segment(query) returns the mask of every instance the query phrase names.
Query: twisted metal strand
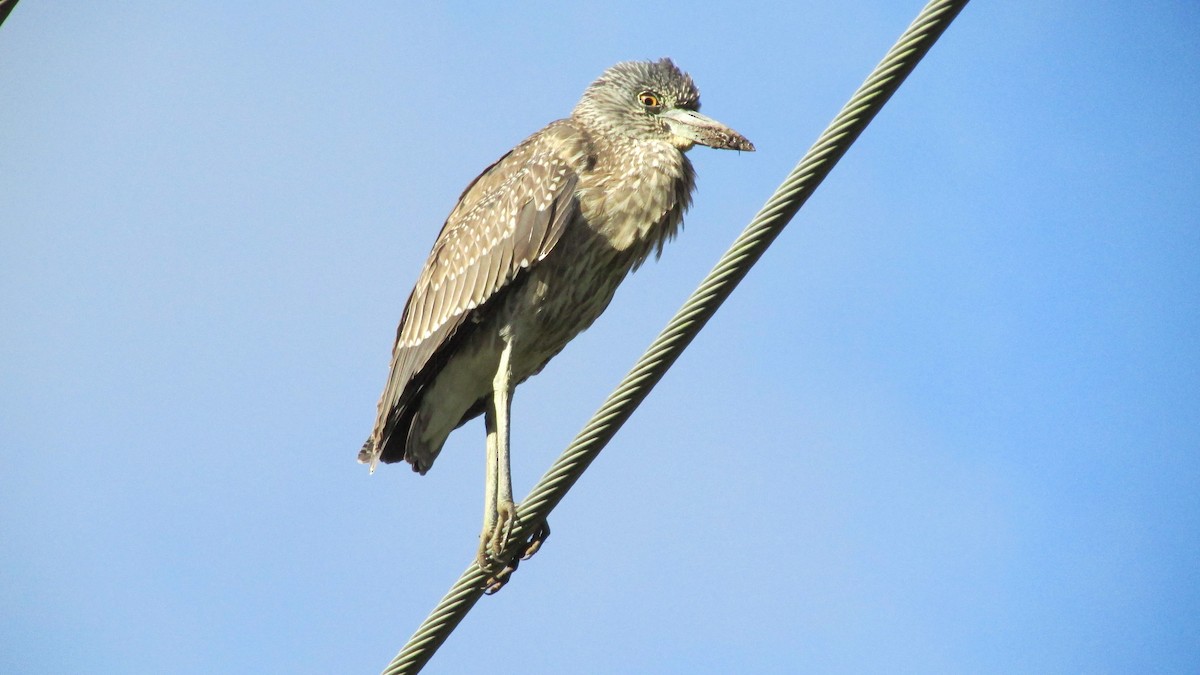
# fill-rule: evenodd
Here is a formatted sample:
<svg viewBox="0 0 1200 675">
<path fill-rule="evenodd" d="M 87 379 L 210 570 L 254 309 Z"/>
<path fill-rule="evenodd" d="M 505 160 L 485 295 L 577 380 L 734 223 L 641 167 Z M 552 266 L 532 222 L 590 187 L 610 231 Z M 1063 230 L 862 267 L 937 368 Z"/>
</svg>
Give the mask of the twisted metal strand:
<svg viewBox="0 0 1200 675">
<path fill-rule="evenodd" d="M 2 25 L 17 4 L 18 0 L 0 0 L 0 25 Z"/>
<path fill-rule="evenodd" d="M 558 503 L 715 312 L 856 139 L 966 4 L 967 0 L 931 0 L 792 171 L 604 403 L 518 507 L 518 521 L 506 545 L 506 555 L 515 555 Z M 473 562 L 385 670 L 384 675 L 418 673 L 481 596 L 487 575 Z"/>
</svg>

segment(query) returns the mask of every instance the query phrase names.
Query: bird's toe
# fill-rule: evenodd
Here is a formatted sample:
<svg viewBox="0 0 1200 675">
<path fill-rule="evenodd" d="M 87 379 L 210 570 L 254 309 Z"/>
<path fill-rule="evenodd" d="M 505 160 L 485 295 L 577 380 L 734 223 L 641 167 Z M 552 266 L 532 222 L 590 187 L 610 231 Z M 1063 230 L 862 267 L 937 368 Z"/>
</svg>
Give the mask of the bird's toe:
<svg viewBox="0 0 1200 675">
<path fill-rule="evenodd" d="M 521 556 L 521 560 L 527 560 L 537 553 L 543 544 L 549 537 L 551 532 L 547 521 L 543 520 L 537 527 L 529 539 Z"/>
<path fill-rule="evenodd" d="M 506 545 L 514 527 L 519 521 L 516 515 L 516 505 L 511 501 L 501 501 L 497 506 L 497 521 L 493 529 L 489 546 L 489 552 L 492 558 L 499 560 L 504 558 Z"/>
</svg>

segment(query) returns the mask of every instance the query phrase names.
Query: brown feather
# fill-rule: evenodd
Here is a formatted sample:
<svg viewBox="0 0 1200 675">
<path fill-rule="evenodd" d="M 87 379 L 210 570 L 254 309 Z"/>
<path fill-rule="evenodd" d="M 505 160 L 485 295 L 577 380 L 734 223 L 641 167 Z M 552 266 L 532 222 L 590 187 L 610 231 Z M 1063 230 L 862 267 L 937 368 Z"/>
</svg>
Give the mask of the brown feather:
<svg viewBox="0 0 1200 675">
<path fill-rule="evenodd" d="M 586 154 L 579 146 L 587 144 L 587 136 L 566 121 L 559 121 L 526 140 L 487 169 L 469 185 L 445 223 L 409 299 L 397 333 L 388 382 L 379 404 L 375 428 L 359 459 L 366 461 L 396 461 L 403 457 L 403 448 L 391 448 L 391 441 L 402 447 L 408 431 L 393 439 L 393 434 L 411 418 L 410 405 L 432 373 L 437 354 L 448 346 L 472 316 L 476 314 L 526 269 L 547 255 L 561 236 L 566 223 L 578 213 L 579 205 L 573 193 L 579 179 L 572 165 Z"/>
</svg>

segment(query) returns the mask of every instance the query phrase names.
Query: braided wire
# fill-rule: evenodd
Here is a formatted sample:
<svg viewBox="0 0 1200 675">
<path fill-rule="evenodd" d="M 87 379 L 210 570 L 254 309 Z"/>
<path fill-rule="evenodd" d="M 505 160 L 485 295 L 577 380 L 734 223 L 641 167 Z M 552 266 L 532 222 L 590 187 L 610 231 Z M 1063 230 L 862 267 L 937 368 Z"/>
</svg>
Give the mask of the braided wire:
<svg viewBox="0 0 1200 675">
<path fill-rule="evenodd" d="M 1 26 L 18 3 L 18 0 L 0 0 L 0 24 Z"/>
<path fill-rule="evenodd" d="M 603 404 L 518 507 L 518 521 L 507 543 L 506 554 L 514 554 L 559 502 L 742 279 L 927 52 L 963 8 L 968 0 L 931 0 L 801 160 Z M 473 562 L 385 670 L 383 675 L 395 675 L 419 672 L 483 593 L 485 573 Z"/>
</svg>

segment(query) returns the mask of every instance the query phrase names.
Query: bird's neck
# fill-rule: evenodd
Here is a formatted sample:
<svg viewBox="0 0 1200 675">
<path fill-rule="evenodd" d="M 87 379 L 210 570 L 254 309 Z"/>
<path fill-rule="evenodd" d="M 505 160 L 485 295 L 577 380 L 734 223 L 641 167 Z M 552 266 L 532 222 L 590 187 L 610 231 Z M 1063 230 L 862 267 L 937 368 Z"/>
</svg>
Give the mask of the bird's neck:
<svg viewBox="0 0 1200 675">
<path fill-rule="evenodd" d="M 636 257 L 635 266 L 653 249 L 661 250 L 661 245 L 674 236 L 689 203 L 694 181 L 694 172 L 689 161 L 680 150 L 666 142 L 622 139 L 608 142 L 596 152 L 594 165 L 581 182 L 581 205 L 589 223 L 616 249 L 633 253 Z"/>
</svg>

